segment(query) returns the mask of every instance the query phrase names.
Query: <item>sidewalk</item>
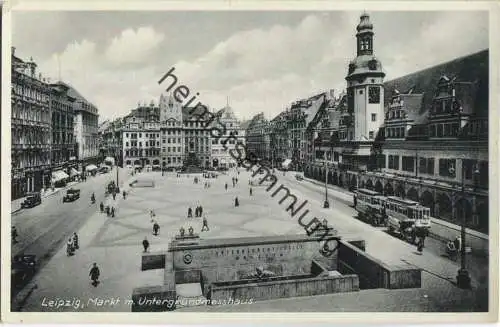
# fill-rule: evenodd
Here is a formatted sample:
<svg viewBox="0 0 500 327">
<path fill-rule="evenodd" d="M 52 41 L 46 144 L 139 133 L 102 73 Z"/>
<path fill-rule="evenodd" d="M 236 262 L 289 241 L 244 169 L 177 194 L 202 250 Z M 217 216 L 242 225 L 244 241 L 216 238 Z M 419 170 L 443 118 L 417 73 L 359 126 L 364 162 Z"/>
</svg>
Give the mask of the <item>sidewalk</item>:
<svg viewBox="0 0 500 327">
<path fill-rule="evenodd" d="M 70 182 L 65 186 L 60 188 L 56 188 L 53 190 L 49 188 L 46 192 L 41 191 L 41 198 L 43 201 L 43 199 L 58 193 L 62 190 L 65 190 L 69 188 L 74 185 L 81 183 L 83 181 L 72 181 L 74 182 Z M 15 200 L 11 201 L 11 214 L 13 214 L 22 210 L 21 205 L 23 201 L 24 201 L 26 197 L 22 197 Z"/>
</svg>

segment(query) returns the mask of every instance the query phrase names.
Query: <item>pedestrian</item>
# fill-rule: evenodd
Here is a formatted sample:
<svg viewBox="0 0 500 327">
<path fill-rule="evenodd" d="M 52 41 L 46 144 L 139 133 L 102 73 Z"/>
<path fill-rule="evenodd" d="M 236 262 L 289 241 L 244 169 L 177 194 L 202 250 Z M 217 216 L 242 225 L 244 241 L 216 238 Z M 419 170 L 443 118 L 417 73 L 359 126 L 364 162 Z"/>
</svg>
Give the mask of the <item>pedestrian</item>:
<svg viewBox="0 0 500 327">
<path fill-rule="evenodd" d="M 203 225 L 201 231 L 201 232 L 205 231 L 205 227 L 207 231 L 209 231 L 208 222 L 206 217 L 203 217 Z"/>
<path fill-rule="evenodd" d="M 353 200 L 354 208 L 356 208 L 357 202 L 357 197 L 355 193 L 353 196 Z"/>
<path fill-rule="evenodd" d="M 199 207 L 199 217 L 202 217 L 203 213 L 203 209 L 201 205 Z"/>
<path fill-rule="evenodd" d="M 99 283 L 98 278 L 99 280 L 100 275 L 100 271 L 96 263 L 93 263 L 93 265 L 91 269 L 89 274 L 90 278 L 92 281 L 92 285 L 95 287 L 97 287 Z"/>
<path fill-rule="evenodd" d="M 123 199 L 126 199 L 126 191 L 124 190 L 122 194 L 123 194 Z"/>
<path fill-rule="evenodd" d="M 253 194 L 252 186 L 251 188 L 250 186 L 250 190 L 249 193 L 250 191 L 250 196 L 254 195 Z"/>
<path fill-rule="evenodd" d="M 424 245 L 424 238 L 422 237 L 418 237 L 417 248 L 417 252 L 418 250 L 419 254 L 422 254 Z"/>
<path fill-rule="evenodd" d="M 111 217 L 115 217 L 115 208 L 113 207 L 111 207 Z"/>
<path fill-rule="evenodd" d="M 78 250 L 79 248 L 79 238 L 76 232 L 73 235 L 73 246 L 75 250 Z"/>
<path fill-rule="evenodd" d="M 157 236 L 160 228 L 159 224 L 156 221 L 153 226 L 153 232 L 155 236 Z"/>
<path fill-rule="evenodd" d="M 187 216 L 188 218 L 192 218 L 192 210 L 190 206 L 188 209 L 188 212 Z"/>
<path fill-rule="evenodd" d="M 68 256 L 72 256 L 74 254 L 73 241 L 71 237 L 68 239 L 67 246 L 67 254 Z"/>
<path fill-rule="evenodd" d="M 109 218 L 110 215 L 110 208 L 108 204 L 106 207 L 106 213 Z"/>
<path fill-rule="evenodd" d="M 239 202 L 238 197 L 236 197 L 234 203 L 235 207 L 238 207 L 239 206 Z"/>
<path fill-rule="evenodd" d="M 117 199 L 116 198 L 116 193 L 117 192 L 113 191 L 113 200 Z"/>
<path fill-rule="evenodd" d="M 228 185 L 229 184 L 225 183 L 225 189 L 227 192 Z"/>
<path fill-rule="evenodd" d="M 18 234 L 17 230 L 15 226 L 12 226 L 11 231 L 12 242 L 15 244 L 18 242 L 17 239 Z"/>
<path fill-rule="evenodd" d="M 100 202 L 100 210 L 102 214 L 104 211 L 104 206 L 103 202 Z"/>
<path fill-rule="evenodd" d="M 461 252 L 462 248 L 462 244 L 461 237 L 459 236 L 457 236 L 453 242 L 457 251 L 457 252 Z"/>
<path fill-rule="evenodd" d="M 198 205 L 195 209 L 195 217 L 198 217 L 199 215 L 199 207 Z"/>
<path fill-rule="evenodd" d="M 145 254 L 148 250 L 150 244 L 149 243 L 149 242 L 146 237 L 145 237 L 142 243 L 144 248 L 144 252 Z"/>
</svg>

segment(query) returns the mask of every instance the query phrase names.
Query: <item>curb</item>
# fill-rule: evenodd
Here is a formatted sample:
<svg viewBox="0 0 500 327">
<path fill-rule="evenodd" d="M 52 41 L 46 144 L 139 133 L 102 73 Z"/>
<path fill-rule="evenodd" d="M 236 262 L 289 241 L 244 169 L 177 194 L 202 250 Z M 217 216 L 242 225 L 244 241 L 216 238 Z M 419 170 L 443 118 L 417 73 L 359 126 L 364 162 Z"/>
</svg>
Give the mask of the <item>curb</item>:
<svg viewBox="0 0 500 327">
<path fill-rule="evenodd" d="M 48 198 L 58 193 L 62 190 L 64 190 L 68 188 L 69 187 L 82 183 L 82 181 L 75 183 L 70 186 L 66 186 L 62 188 L 60 188 L 49 194 L 44 196 L 41 196 L 41 200 L 42 199 Z M 11 211 L 11 214 L 17 213 L 18 212 L 24 209 L 24 208 L 21 207 L 13 211 Z"/>
</svg>

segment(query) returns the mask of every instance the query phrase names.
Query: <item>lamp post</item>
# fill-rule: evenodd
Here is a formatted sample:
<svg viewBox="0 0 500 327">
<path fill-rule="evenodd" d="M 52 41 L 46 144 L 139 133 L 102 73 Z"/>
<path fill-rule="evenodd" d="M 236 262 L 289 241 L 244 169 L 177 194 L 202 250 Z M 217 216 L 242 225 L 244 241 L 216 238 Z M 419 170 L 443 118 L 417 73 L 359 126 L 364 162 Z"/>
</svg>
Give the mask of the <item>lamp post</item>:
<svg viewBox="0 0 500 327">
<path fill-rule="evenodd" d="M 328 169 L 327 162 L 326 160 L 324 161 L 325 165 L 325 195 L 324 208 L 329 208 L 328 193 L 327 181 L 328 177 Z"/>
<path fill-rule="evenodd" d="M 458 287 L 464 289 L 469 289 L 471 286 L 471 279 L 468 271 L 466 267 L 466 253 L 465 249 L 466 245 L 466 217 L 465 206 L 462 209 L 461 234 L 460 250 L 461 256 L 461 266 L 457 273 L 456 279 Z M 465 194 L 465 170 L 462 166 L 461 183 L 461 191 L 463 197 Z M 474 184 L 474 192 L 477 184 L 477 177 L 480 173 L 476 165 L 473 172 Z M 456 171 L 452 166 L 449 170 L 452 174 Z M 454 204 L 455 208 L 458 202 L 455 198 Z"/>
</svg>

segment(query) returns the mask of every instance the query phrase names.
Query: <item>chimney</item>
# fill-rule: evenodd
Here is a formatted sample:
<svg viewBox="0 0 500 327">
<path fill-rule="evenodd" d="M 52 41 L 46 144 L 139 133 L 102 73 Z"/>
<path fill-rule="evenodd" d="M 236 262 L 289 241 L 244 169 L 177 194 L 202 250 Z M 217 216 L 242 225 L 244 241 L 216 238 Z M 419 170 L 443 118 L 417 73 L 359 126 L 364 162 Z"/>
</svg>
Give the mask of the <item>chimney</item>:
<svg viewBox="0 0 500 327">
<path fill-rule="evenodd" d="M 11 55 L 14 56 L 15 56 L 16 47 L 12 46 L 11 49 Z"/>
</svg>

